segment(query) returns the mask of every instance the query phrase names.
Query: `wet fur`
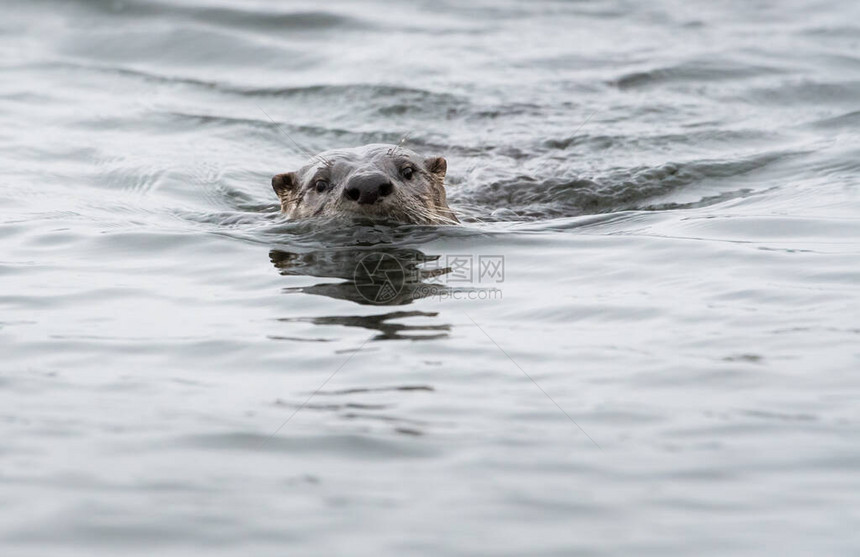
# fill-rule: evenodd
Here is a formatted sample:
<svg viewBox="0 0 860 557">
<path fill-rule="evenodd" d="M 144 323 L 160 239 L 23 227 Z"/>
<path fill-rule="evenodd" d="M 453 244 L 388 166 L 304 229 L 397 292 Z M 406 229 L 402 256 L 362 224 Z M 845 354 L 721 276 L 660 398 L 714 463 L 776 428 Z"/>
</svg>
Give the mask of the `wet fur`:
<svg viewBox="0 0 860 557">
<path fill-rule="evenodd" d="M 298 171 L 280 174 L 273 177 L 272 186 L 279 198 L 282 211 L 291 219 L 322 217 L 353 216 L 377 218 L 413 224 L 458 224 L 458 220 L 447 204 L 444 180 L 448 165 L 443 157 L 423 158 L 413 151 L 392 145 L 375 144 L 356 148 L 327 151 L 316 156 Z M 389 178 L 394 187 L 392 193 L 369 205 L 360 205 L 344 197 L 344 188 L 352 177 L 367 172 L 381 172 Z M 329 189 L 321 194 L 316 191 L 316 183 L 319 179 L 329 182 Z M 406 165 L 413 167 L 412 179 L 405 179 L 401 172 Z"/>
</svg>

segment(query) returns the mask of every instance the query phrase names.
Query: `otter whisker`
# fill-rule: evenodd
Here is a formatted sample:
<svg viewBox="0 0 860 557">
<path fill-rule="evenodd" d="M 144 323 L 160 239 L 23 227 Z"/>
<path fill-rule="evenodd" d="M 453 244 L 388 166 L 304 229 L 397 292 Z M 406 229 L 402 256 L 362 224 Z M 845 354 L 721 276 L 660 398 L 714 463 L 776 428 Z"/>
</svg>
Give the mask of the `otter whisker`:
<svg viewBox="0 0 860 557">
<path fill-rule="evenodd" d="M 412 222 L 415 224 L 423 224 L 426 220 L 427 217 L 412 209 L 408 209 L 404 211 Z"/>
<path fill-rule="evenodd" d="M 456 220 L 444 214 L 442 208 L 433 206 L 429 208 L 420 203 L 419 199 L 413 197 L 414 204 L 407 204 L 403 205 L 404 211 L 407 212 L 413 222 L 417 224 L 457 224 Z"/>
<path fill-rule="evenodd" d="M 415 213 L 414 209 L 407 204 L 401 202 L 400 206 L 400 210 L 406 217 L 406 221 L 416 224 L 420 224 L 421 218 Z"/>
<path fill-rule="evenodd" d="M 396 155 L 398 149 L 400 149 L 405 143 L 409 137 L 413 133 L 412 129 L 403 136 L 398 144 L 393 146 L 388 150 L 387 155 L 392 156 Z"/>
</svg>

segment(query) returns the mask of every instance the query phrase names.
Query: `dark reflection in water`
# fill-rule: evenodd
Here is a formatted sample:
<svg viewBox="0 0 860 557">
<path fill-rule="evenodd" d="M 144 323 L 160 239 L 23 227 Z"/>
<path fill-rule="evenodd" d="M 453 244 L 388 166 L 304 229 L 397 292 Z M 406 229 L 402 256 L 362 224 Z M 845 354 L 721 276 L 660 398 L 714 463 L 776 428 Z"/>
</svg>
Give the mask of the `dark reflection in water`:
<svg viewBox="0 0 860 557">
<path fill-rule="evenodd" d="M 432 392 L 435 390 L 432 386 L 426 385 L 405 385 L 403 386 L 396 386 L 371 388 L 363 387 L 326 391 L 322 390 L 316 393 L 318 395 L 344 395 L 358 393 L 363 393 L 405 391 L 421 391 Z"/>
<path fill-rule="evenodd" d="M 326 248 L 301 253 L 275 249 L 269 251 L 270 260 L 282 275 L 319 277 L 343 279 L 343 282 L 326 282 L 300 287 L 285 288 L 283 292 L 292 293 L 298 292 L 351 301 L 363 305 L 397 306 L 409 304 L 418 299 L 444 295 L 452 290 L 445 285 L 427 281 L 448 274 L 451 269 L 434 267 L 438 262 L 440 255 L 428 255 L 416 249 L 381 245 L 374 246 Z M 371 340 L 429 340 L 447 337 L 451 329 L 451 324 L 428 324 L 418 325 L 393 322 L 400 319 L 416 317 L 437 318 L 438 312 L 408 311 L 395 311 L 379 314 L 280 318 L 282 322 L 308 322 L 320 325 L 338 325 L 363 328 L 380 332 Z"/>
<path fill-rule="evenodd" d="M 284 407 L 290 409 L 298 409 L 322 412 L 330 412 L 336 414 L 340 419 L 354 421 L 368 424 L 372 427 L 380 426 L 391 426 L 393 432 L 400 434 L 413 435 L 423 435 L 425 427 L 429 425 L 426 421 L 403 417 L 395 414 L 395 404 L 368 403 L 352 401 L 346 402 L 326 402 L 298 403 L 277 399 L 274 404 L 279 407 Z M 413 390 L 407 388 L 397 390 Z M 350 395 L 355 396 L 356 392 Z"/>
<path fill-rule="evenodd" d="M 284 292 L 299 292 L 355 302 L 364 305 L 406 305 L 417 299 L 443 295 L 451 290 L 443 284 L 426 282 L 427 280 L 450 273 L 450 268 L 429 268 L 438 262 L 440 255 L 428 255 L 415 249 L 385 246 L 322 249 L 300 253 L 274 249 L 269 252 L 270 260 L 282 275 L 338 278 L 346 281 L 337 283 L 327 282 L 302 287 L 286 288 Z"/>
<path fill-rule="evenodd" d="M 370 340 L 427 340 L 447 337 L 451 329 L 451 324 L 417 325 L 411 325 L 389 322 L 393 320 L 412 317 L 438 317 L 438 312 L 406 311 L 398 311 L 381 314 L 314 317 L 284 318 L 278 320 L 284 322 L 308 322 L 320 325 L 340 325 L 350 327 L 358 327 L 378 331 L 380 332 Z M 427 334 L 410 334 L 423 332 Z"/>
</svg>

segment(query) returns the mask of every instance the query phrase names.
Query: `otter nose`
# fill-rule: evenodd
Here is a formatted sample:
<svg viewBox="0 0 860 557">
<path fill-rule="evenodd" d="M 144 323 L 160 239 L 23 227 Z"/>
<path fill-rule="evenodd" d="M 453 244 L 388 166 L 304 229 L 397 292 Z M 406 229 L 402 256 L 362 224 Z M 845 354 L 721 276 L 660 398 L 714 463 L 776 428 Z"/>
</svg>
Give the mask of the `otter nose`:
<svg viewBox="0 0 860 557">
<path fill-rule="evenodd" d="M 379 173 L 375 173 L 356 176 L 349 180 L 344 190 L 344 194 L 347 198 L 360 204 L 371 204 L 375 202 L 380 198 L 391 194 L 393 190 L 393 185 L 389 178 L 383 174 Z"/>
</svg>

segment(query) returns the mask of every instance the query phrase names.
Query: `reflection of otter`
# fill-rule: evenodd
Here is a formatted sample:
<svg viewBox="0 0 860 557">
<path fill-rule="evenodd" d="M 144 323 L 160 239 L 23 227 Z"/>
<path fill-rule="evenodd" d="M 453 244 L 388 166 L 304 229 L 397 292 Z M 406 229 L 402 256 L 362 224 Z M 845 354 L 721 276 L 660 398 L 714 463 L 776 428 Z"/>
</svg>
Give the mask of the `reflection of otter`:
<svg viewBox="0 0 860 557">
<path fill-rule="evenodd" d="M 451 328 L 450 324 L 428 325 L 409 325 L 398 323 L 390 323 L 391 320 L 414 317 L 435 317 L 439 314 L 435 312 L 403 311 L 381 314 L 367 315 L 333 316 L 310 318 L 282 318 L 278 321 L 288 322 L 297 321 L 309 322 L 319 325 L 341 325 L 349 327 L 359 327 L 379 331 L 378 335 L 371 340 L 428 340 L 447 337 Z M 409 334 L 428 330 L 431 334 Z"/>
<path fill-rule="evenodd" d="M 272 249 L 269 255 L 273 264 L 284 275 L 324 277 L 346 279 L 344 283 L 322 283 L 305 287 L 298 287 L 286 290 L 327 296 L 332 298 L 348 300 L 365 305 L 406 305 L 417 299 L 442 294 L 449 291 L 448 286 L 425 282 L 425 280 L 451 272 L 449 268 L 423 269 L 419 265 L 436 262 L 440 256 L 429 256 L 417 250 L 376 246 L 372 248 L 346 248 L 318 250 L 304 253 L 295 253 Z"/>
<path fill-rule="evenodd" d="M 444 180 L 447 168 L 447 161 L 441 157 L 423 158 L 411 150 L 392 145 L 375 144 L 356 148 L 332 150 L 321 153 L 296 172 L 283 173 L 273 177 L 272 186 L 279 198 L 282 210 L 291 218 L 353 216 L 384 218 L 404 223 L 421 224 L 457 224 L 458 220 L 447 204 Z"/>
<path fill-rule="evenodd" d="M 355 302 L 364 305 L 404 305 L 421 298 L 445 293 L 451 290 L 446 286 L 424 281 L 450 272 L 450 268 L 437 268 L 425 269 L 420 265 L 436 263 L 439 258 L 414 249 L 374 246 L 324 249 L 302 253 L 271 250 L 269 254 L 272 262 L 282 275 L 323 277 L 344 279 L 344 282 L 324 283 L 303 287 L 289 288 L 284 291 L 308 293 Z M 451 329 L 449 324 L 410 325 L 390 322 L 396 319 L 420 317 L 435 318 L 438 314 L 434 312 L 397 311 L 382 314 L 337 316 L 304 318 L 283 318 L 279 321 L 303 321 L 321 325 L 339 325 L 364 328 L 379 331 L 373 340 L 425 340 L 446 337 Z M 385 293 L 385 287 L 393 287 L 393 292 Z"/>
</svg>

